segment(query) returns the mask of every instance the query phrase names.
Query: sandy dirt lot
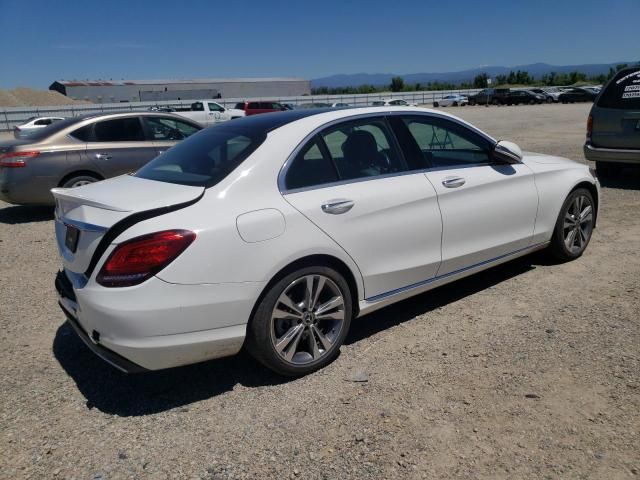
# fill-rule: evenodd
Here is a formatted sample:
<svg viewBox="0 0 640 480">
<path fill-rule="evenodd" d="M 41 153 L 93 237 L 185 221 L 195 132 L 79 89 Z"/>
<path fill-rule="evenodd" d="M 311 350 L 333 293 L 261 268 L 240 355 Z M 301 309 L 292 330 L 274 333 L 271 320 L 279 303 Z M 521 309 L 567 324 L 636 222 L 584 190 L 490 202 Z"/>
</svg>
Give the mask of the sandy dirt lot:
<svg viewBox="0 0 640 480">
<path fill-rule="evenodd" d="M 91 354 L 70 329 L 57 306 L 53 280 L 58 267 L 51 210 L 0 206 L 0 478 L 57 478 L 94 479 L 149 478 L 239 479 L 243 478 L 374 479 L 617 479 L 640 478 L 640 207 L 640 174 L 628 171 L 622 179 L 604 183 L 600 221 L 585 255 L 572 263 L 554 264 L 541 255 L 521 259 L 393 306 L 356 321 L 338 359 L 325 370 L 298 380 L 282 380 L 262 368 L 246 355 L 153 374 L 127 376 L 116 371 Z M 588 105 L 544 105 L 538 106 L 448 108 L 498 138 L 515 140 L 525 150 L 563 155 L 580 161 Z"/>
</svg>

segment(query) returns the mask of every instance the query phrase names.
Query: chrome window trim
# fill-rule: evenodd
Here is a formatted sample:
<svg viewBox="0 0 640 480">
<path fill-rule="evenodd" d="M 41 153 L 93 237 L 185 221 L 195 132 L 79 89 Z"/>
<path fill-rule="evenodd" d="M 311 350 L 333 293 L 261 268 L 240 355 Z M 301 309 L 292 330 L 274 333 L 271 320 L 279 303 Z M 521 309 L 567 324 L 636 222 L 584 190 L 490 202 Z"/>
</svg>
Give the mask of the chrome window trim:
<svg viewBox="0 0 640 480">
<path fill-rule="evenodd" d="M 277 181 L 279 191 L 282 195 L 348 184 L 374 180 L 398 176 L 402 176 L 435 171 L 491 165 L 485 162 L 474 164 L 459 165 L 450 167 L 433 167 L 417 170 L 411 170 L 380 175 L 338 181 L 294 189 L 287 189 L 285 181 L 287 172 L 293 161 L 306 144 L 322 131 L 338 124 L 370 118 L 376 118 L 384 120 L 385 117 L 394 116 L 411 116 L 433 118 L 452 122 L 478 135 L 493 145 L 497 144 L 496 140 L 480 130 L 455 118 L 433 112 L 397 111 L 390 112 L 378 112 L 353 115 L 330 121 L 316 128 L 304 137 L 284 162 L 279 171 Z M 397 137 L 394 142 L 400 147 Z M 392 128 L 391 133 L 395 135 Z"/>
</svg>

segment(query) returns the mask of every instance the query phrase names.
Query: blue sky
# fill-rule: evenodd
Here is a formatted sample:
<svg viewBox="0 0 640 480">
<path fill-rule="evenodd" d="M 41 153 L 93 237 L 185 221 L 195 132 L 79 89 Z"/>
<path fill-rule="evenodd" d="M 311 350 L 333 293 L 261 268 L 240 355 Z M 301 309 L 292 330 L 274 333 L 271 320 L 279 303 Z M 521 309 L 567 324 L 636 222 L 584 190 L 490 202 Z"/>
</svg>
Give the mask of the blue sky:
<svg viewBox="0 0 640 480">
<path fill-rule="evenodd" d="M 299 76 L 311 79 L 337 73 L 407 73 L 463 70 L 483 65 L 514 65 L 541 62 L 556 64 L 604 63 L 640 59 L 640 40 L 638 36 L 640 17 L 640 0 L 610 0 L 436 1 L 278 1 L 227 0 L 80 1 L 0 0 L 0 88 L 23 86 L 46 88 L 54 79 L 127 79 L 257 76 Z"/>
</svg>

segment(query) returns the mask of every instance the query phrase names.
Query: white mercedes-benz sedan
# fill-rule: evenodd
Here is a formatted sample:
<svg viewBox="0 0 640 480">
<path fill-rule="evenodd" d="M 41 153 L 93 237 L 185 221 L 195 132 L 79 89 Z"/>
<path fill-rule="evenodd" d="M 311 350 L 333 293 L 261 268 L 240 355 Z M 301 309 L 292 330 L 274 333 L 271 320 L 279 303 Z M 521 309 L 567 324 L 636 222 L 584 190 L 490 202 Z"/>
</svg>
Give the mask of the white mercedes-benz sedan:
<svg viewBox="0 0 640 480">
<path fill-rule="evenodd" d="M 560 157 L 521 152 L 516 144 L 496 140 L 457 117 L 413 106 L 353 109 L 299 110 L 251 116 L 205 129 L 160 155 L 135 173 L 72 189 L 52 189 L 56 202 L 56 235 L 63 268 L 56 277 L 59 303 L 76 332 L 97 355 L 123 371 L 157 370 L 235 354 L 244 346 L 262 363 L 282 375 L 301 375 L 317 370 L 336 358 L 353 318 L 545 247 L 562 261 L 580 257 L 588 244 L 597 218 L 600 185 L 589 167 Z"/>
</svg>

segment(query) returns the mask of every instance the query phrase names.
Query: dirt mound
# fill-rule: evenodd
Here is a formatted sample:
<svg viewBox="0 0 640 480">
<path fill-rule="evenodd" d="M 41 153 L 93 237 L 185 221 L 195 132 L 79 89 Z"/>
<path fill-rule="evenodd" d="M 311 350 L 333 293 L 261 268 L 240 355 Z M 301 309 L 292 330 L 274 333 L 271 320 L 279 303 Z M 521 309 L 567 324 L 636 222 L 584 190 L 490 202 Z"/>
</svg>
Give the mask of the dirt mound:
<svg viewBox="0 0 640 480">
<path fill-rule="evenodd" d="M 12 90 L 0 90 L 0 107 L 40 106 L 50 106 L 74 104 L 88 102 L 74 100 L 63 95 L 58 92 L 49 90 L 37 90 L 23 87 L 19 87 Z"/>
</svg>

